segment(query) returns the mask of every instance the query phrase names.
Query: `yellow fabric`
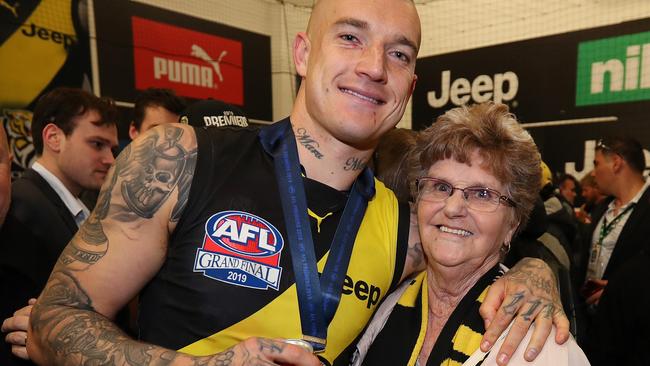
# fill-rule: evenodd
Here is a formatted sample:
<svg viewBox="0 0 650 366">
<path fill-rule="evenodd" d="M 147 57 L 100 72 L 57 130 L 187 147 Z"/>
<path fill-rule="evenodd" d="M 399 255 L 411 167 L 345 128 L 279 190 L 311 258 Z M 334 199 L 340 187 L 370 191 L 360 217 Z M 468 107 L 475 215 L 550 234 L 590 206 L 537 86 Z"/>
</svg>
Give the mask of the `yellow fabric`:
<svg viewBox="0 0 650 366">
<path fill-rule="evenodd" d="M 414 349 L 407 364 L 409 366 L 414 366 L 416 362 L 423 345 L 428 323 L 428 288 L 426 278 L 427 278 L 426 271 L 416 277 L 416 284 L 420 284 L 420 286 L 411 286 L 407 291 L 410 297 L 413 298 L 413 289 L 416 288 L 422 292 L 421 300 L 421 317 L 422 321 Z"/>
<path fill-rule="evenodd" d="M 426 279 L 427 277 L 425 270 L 415 278 L 410 286 L 405 291 L 398 302 L 401 306 L 413 307 L 417 306 L 416 301 L 419 294 L 422 294 L 421 299 L 421 324 L 417 339 L 407 365 L 414 366 L 424 343 L 428 321 L 428 288 Z M 469 356 L 479 348 L 483 334 L 474 331 L 462 323 L 457 330 L 452 340 L 453 345 L 453 349 L 466 355 Z M 448 358 L 441 363 L 441 366 L 459 366 L 463 364 Z M 477 299 L 481 304 L 484 300 L 489 288 L 489 286 L 481 292 Z"/>
<path fill-rule="evenodd" d="M 545 187 L 548 184 L 552 183 L 552 174 L 550 169 L 546 163 L 542 161 L 541 162 L 540 167 L 542 172 L 540 180 L 540 189 Z"/>
<path fill-rule="evenodd" d="M 375 180 L 376 196 L 370 201 L 355 242 L 347 274 L 354 282 L 362 280 L 369 284 L 379 287 L 381 299 L 385 296 L 394 276 L 402 275 L 394 273 L 395 266 L 398 219 L 398 204 L 394 194 L 380 182 Z M 250 337 L 255 336 L 273 338 L 298 338 L 302 336 L 296 289 L 295 284 L 266 306 L 245 319 L 208 337 L 184 347 L 179 351 L 195 355 L 207 355 L 222 351 Z M 361 300 L 353 294 L 342 295 L 339 307 L 328 329 L 328 337 L 326 351 L 319 355 L 331 362 L 359 335 L 375 310 L 376 304 L 370 306 L 369 299 Z M 327 255 L 318 262 L 318 269 L 322 272 Z"/>
<path fill-rule="evenodd" d="M 481 340 L 483 336 L 482 334 L 474 331 L 470 328 L 462 324 L 458 329 L 454 337 L 453 342 L 453 349 L 466 355 L 469 356 L 475 351 L 479 348 Z"/>
<path fill-rule="evenodd" d="M 71 10 L 71 0 L 42 0 L 22 26 L 17 29 L 0 47 L 0 86 L 0 105 L 11 107 L 24 107 L 34 100 L 44 89 L 58 72 L 67 59 L 68 52 L 64 47 L 63 43 L 56 43 L 50 39 L 41 39 L 37 34 L 31 37 L 24 35 L 23 31 L 30 33 L 32 23 L 51 32 L 57 32 L 73 37 L 76 41 L 76 35 L 73 24 Z"/>
<path fill-rule="evenodd" d="M 416 301 L 419 295 L 426 277 L 426 271 L 423 271 L 415 277 L 410 285 L 404 292 L 400 298 L 398 302 L 399 305 L 407 307 L 413 307 L 417 306 Z"/>
</svg>

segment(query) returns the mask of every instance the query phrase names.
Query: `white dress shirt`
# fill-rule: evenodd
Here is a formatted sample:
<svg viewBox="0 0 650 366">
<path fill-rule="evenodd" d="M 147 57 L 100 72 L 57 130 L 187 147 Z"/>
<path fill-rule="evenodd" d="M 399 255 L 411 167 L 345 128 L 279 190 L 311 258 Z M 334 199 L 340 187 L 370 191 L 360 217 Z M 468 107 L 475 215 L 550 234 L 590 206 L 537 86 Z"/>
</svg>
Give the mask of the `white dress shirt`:
<svg viewBox="0 0 650 366">
<path fill-rule="evenodd" d="M 73 216 L 78 227 L 83 223 L 90 213 L 89 209 L 85 206 L 81 200 L 73 195 L 58 178 L 38 162 L 33 162 L 32 169 L 42 176 L 58 195 Z"/>
</svg>

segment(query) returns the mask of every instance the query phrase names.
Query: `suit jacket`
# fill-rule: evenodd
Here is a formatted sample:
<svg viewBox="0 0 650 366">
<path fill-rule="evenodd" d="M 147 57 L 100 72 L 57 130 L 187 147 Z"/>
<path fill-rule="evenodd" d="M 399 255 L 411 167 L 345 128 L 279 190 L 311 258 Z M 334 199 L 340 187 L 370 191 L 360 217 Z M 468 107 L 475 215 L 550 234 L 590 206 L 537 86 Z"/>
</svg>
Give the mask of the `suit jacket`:
<svg viewBox="0 0 650 366">
<path fill-rule="evenodd" d="M 35 170 L 29 169 L 24 172 L 23 176 L 12 184 L 11 205 L 0 233 L 0 320 L 12 315 L 14 311 L 24 306 L 30 297 L 37 297 L 43 288 L 59 255 L 78 229 L 73 216 L 52 187 Z"/>
<path fill-rule="evenodd" d="M 603 278 L 606 279 L 612 275 L 628 261 L 633 258 L 644 249 L 650 248 L 650 188 L 645 191 L 632 211 L 621 232 L 604 273 Z M 585 238 L 589 244 L 584 246 L 588 252 L 591 248 L 591 242 L 593 233 L 599 221 L 606 211 L 609 203 L 613 201 L 614 197 L 610 197 L 595 208 L 592 214 L 592 222 L 590 230 L 592 234 Z M 584 260 L 582 280 L 584 280 L 588 264 L 589 252 L 584 255 Z"/>
</svg>

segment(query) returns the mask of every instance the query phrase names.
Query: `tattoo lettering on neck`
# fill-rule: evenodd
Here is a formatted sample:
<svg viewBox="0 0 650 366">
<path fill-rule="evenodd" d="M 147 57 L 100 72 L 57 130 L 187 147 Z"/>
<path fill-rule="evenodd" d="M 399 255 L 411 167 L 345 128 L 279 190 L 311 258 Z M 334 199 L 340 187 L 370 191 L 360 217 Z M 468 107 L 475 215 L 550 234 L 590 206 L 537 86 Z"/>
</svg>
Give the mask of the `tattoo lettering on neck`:
<svg viewBox="0 0 650 366">
<path fill-rule="evenodd" d="M 352 157 L 348 159 L 347 160 L 344 167 L 345 172 L 346 171 L 356 171 L 361 170 L 366 167 L 366 162 L 360 159 L 355 157 Z"/>
<path fill-rule="evenodd" d="M 296 137 L 298 142 L 310 152 L 318 159 L 321 159 L 325 156 L 317 149 L 320 147 L 319 143 L 310 136 L 307 132 L 305 128 L 298 128 L 296 131 Z"/>
</svg>

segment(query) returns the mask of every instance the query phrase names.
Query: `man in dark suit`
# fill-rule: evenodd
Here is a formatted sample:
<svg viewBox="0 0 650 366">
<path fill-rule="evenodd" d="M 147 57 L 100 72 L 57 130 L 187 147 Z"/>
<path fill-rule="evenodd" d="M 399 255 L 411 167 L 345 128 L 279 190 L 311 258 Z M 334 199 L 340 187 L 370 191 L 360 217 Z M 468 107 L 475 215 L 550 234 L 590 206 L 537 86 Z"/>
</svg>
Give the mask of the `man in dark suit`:
<svg viewBox="0 0 650 366">
<path fill-rule="evenodd" d="M 100 188 L 114 159 L 112 149 L 117 146 L 116 110 L 112 103 L 79 89 L 58 88 L 45 95 L 38 101 L 33 115 L 32 128 L 33 143 L 38 157 L 32 168 L 25 171 L 22 177 L 14 182 L 11 189 L 11 204 L 0 233 L 0 312 L 0 320 L 9 317 L 18 309 L 26 305 L 28 299 L 39 295 L 60 253 L 76 232 L 79 226 L 89 214 L 89 210 L 78 198 L 83 190 Z M 5 365 L 15 362 L 9 356 L 8 347 L 3 344 L 2 356 L 8 360 L 0 359 L 0 364 Z"/>
<path fill-rule="evenodd" d="M 588 304 L 597 304 L 609 278 L 639 253 L 648 246 L 650 235 L 650 191 L 643 175 L 645 164 L 643 150 L 639 142 L 631 138 L 623 137 L 615 137 L 600 140 L 596 148 L 593 175 L 601 191 L 610 197 L 593 210 L 590 242 L 586 247 L 590 251 L 585 257 L 583 268 L 585 283 L 583 293 Z"/>
</svg>

